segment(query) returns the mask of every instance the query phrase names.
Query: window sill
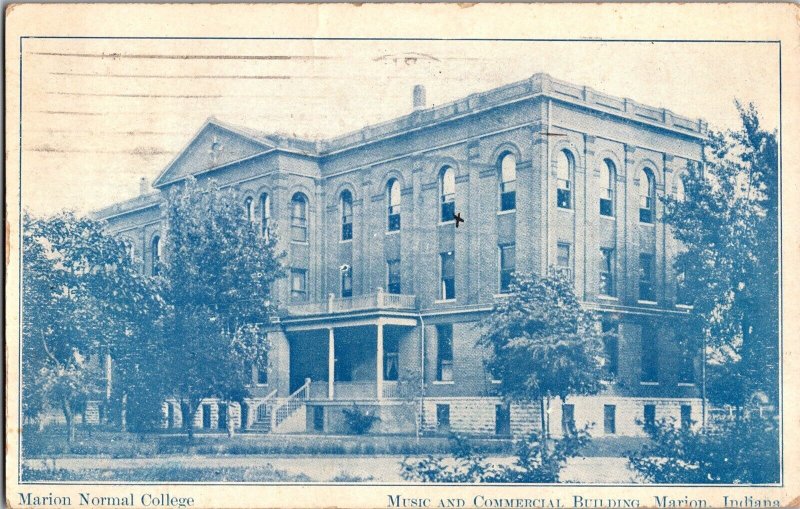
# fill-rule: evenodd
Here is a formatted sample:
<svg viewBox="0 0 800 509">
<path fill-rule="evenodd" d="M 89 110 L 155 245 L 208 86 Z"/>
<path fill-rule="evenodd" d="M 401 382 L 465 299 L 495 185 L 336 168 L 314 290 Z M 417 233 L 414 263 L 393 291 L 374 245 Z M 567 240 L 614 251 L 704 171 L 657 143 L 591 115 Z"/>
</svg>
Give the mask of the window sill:
<svg viewBox="0 0 800 509">
<path fill-rule="evenodd" d="M 619 298 L 614 296 L 611 296 L 603 294 L 597 294 L 596 298 L 600 300 L 602 300 L 614 302 L 619 302 Z"/>
<path fill-rule="evenodd" d="M 400 232 L 399 228 L 398 230 L 386 230 L 385 234 L 388 235 L 392 235 L 399 234 Z"/>
<path fill-rule="evenodd" d="M 353 239 L 340 239 L 339 242 L 340 244 L 347 243 L 352 243 Z"/>
<path fill-rule="evenodd" d="M 657 301 L 645 300 L 637 300 L 637 304 L 644 305 L 653 306 L 657 306 L 658 304 L 658 302 Z"/>
<path fill-rule="evenodd" d="M 292 244 L 305 245 L 309 245 L 309 241 L 301 241 L 291 240 L 290 243 Z"/>
<path fill-rule="evenodd" d="M 679 387 L 696 387 L 696 383 L 684 382 L 680 382 L 676 384 Z"/>
<path fill-rule="evenodd" d="M 642 386 L 658 386 L 661 384 L 658 382 L 649 382 L 641 381 L 640 384 Z"/>
<path fill-rule="evenodd" d="M 652 222 L 643 222 L 639 221 L 639 225 L 641 226 L 654 227 L 655 224 Z"/>
<path fill-rule="evenodd" d="M 451 380 L 435 380 L 431 383 L 434 385 L 453 385 L 455 381 Z"/>
<path fill-rule="evenodd" d="M 438 304 L 455 303 L 456 301 L 456 299 L 454 298 L 452 299 L 442 299 L 434 300 L 434 304 Z"/>
<path fill-rule="evenodd" d="M 440 226 L 453 225 L 455 224 L 455 219 L 447 221 L 441 221 L 437 224 Z"/>
<path fill-rule="evenodd" d="M 494 385 L 497 385 L 502 384 L 502 380 L 490 380 L 490 383 Z"/>
<path fill-rule="evenodd" d="M 599 214 L 600 218 L 602 219 L 614 221 L 616 220 L 616 217 L 612 215 L 610 216 L 602 214 Z"/>
<path fill-rule="evenodd" d="M 573 213 L 574 213 L 574 209 L 570 207 L 570 208 L 563 207 L 557 206 L 558 211 L 559 210 L 566 211 Z"/>
<path fill-rule="evenodd" d="M 683 304 L 675 304 L 675 307 L 679 309 L 688 310 L 693 310 L 694 306 L 693 305 Z"/>
<path fill-rule="evenodd" d="M 511 210 L 499 211 L 497 213 L 498 216 L 511 214 L 516 213 L 516 209 L 509 209 Z"/>
</svg>

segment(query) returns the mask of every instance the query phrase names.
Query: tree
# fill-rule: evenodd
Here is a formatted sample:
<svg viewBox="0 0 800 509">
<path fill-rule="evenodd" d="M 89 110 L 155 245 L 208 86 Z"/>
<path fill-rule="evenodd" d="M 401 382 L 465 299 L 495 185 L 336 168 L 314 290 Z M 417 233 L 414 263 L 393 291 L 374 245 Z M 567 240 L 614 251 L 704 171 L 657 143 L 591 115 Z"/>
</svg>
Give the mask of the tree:
<svg viewBox="0 0 800 509">
<path fill-rule="evenodd" d="M 692 326 L 696 337 L 705 338 L 708 346 L 708 395 L 713 402 L 732 405 L 741 411 L 756 393 L 764 393 L 774 405 L 778 403 L 778 156 L 776 134 L 762 129 L 755 106 L 744 107 L 738 104 L 742 127 L 736 131 L 710 133 L 704 165 L 690 165 L 682 180 L 685 197 L 665 196 L 665 220 L 684 249 L 675 260 L 676 271 L 683 276 L 685 294 L 694 306 Z"/>
<path fill-rule="evenodd" d="M 51 218 L 41 219 L 25 214 L 24 223 L 22 343 L 23 355 L 23 412 L 41 415 L 54 408 L 62 409 L 67 425 L 69 442 L 75 438 L 75 417 L 90 399 L 102 399 L 105 387 L 103 358 L 129 348 L 129 344 L 149 315 L 158 313 L 159 301 L 148 280 L 134 269 L 123 242 L 105 233 L 101 222 L 67 213 L 63 213 Z"/>
<path fill-rule="evenodd" d="M 277 309 L 271 295 L 271 284 L 284 273 L 275 250 L 275 236 L 267 240 L 259 236 L 257 227 L 249 220 L 242 200 L 233 190 L 219 188 L 213 181 L 202 185 L 190 178 L 168 196 L 165 260 L 159 271 L 163 276 L 165 288 L 164 295 L 171 311 L 164 328 L 166 343 L 164 355 L 170 367 L 167 372 L 159 375 L 169 379 L 174 394 L 180 402 L 189 438 L 193 436 L 192 424 L 196 410 L 202 399 L 214 397 L 226 401 L 243 401 L 250 380 L 251 365 L 266 369 L 269 348 L 263 326 Z"/>
<path fill-rule="evenodd" d="M 552 269 L 546 277 L 518 275 L 512 283 L 509 296 L 496 301 L 490 314 L 481 324 L 482 332 L 479 343 L 491 352 L 488 367 L 493 376 L 501 380 L 499 392 L 512 401 L 540 401 L 542 440 L 547 441 L 546 406 L 551 398 L 558 397 L 563 401 L 571 394 L 596 394 L 601 388 L 604 334 L 600 329 L 597 317 L 592 313 L 583 309 L 574 293 L 572 281 L 567 271 Z"/>
<path fill-rule="evenodd" d="M 737 484 L 745 483 L 752 484 L 775 483 L 780 481 L 780 457 L 777 453 L 780 439 L 776 420 L 769 418 L 765 419 L 753 414 L 742 419 L 723 422 L 713 428 L 693 430 L 689 427 L 675 426 L 674 420 L 662 420 L 653 425 L 644 428 L 651 440 L 641 450 L 628 455 L 629 465 L 647 481 L 655 483 L 686 484 L 699 484 L 714 483 Z"/>
</svg>

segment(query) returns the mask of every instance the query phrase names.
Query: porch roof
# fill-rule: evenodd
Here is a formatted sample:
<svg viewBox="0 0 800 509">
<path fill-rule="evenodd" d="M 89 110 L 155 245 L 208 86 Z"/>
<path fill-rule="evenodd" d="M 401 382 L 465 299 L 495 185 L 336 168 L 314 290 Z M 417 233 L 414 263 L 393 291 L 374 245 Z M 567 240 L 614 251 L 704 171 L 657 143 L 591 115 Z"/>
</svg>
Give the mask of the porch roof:
<svg viewBox="0 0 800 509">
<path fill-rule="evenodd" d="M 416 326 L 418 314 L 416 295 L 389 294 L 378 288 L 378 292 L 344 298 L 336 298 L 331 293 L 326 301 L 292 304 L 287 307 L 287 314 L 281 319 L 288 330 L 326 328 L 334 325 L 343 326 L 376 325 L 381 321 L 384 325 Z"/>
</svg>

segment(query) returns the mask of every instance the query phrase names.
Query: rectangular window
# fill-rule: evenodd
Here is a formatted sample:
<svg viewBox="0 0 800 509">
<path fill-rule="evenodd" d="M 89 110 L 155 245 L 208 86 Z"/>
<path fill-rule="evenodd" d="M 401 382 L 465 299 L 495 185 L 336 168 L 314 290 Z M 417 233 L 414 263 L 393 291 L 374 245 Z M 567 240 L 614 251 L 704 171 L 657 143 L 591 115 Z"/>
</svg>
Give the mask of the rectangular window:
<svg viewBox="0 0 800 509">
<path fill-rule="evenodd" d="M 561 420 L 562 432 L 564 436 L 571 436 L 575 434 L 576 430 L 574 408 L 574 404 L 562 404 L 562 418 Z"/>
<path fill-rule="evenodd" d="M 500 293 L 507 293 L 509 290 L 515 270 L 515 244 L 499 245 L 500 257 Z"/>
<path fill-rule="evenodd" d="M 344 298 L 352 297 L 353 292 L 352 289 L 352 267 L 346 266 L 341 272 L 341 296 Z"/>
<path fill-rule="evenodd" d="M 691 305 L 691 303 L 686 286 L 686 277 L 684 272 L 680 272 L 676 274 L 676 305 Z"/>
<path fill-rule="evenodd" d="M 292 236 L 291 240 L 295 242 L 307 242 L 308 238 L 307 233 L 308 235 L 307 220 L 305 217 L 294 217 L 294 215 L 291 219 L 291 228 Z"/>
<path fill-rule="evenodd" d="M 388 282 L 387 287 L 390 294 L 401 294 L 401 272 L 400 259 L 397 260 L 391 260 L 387 261 L 387 278 Z"/>
<path fill-rule="evenodd" d="M 217 404 L 218 414 L 218 419 L 217 428 L 221 430 L 226 430 L 228 422 L 228 404 Z"/>
<path fill-rule="evenodd" d="M 691 428 L 692 422 L 692 409 L 691 405 L 681 405 L 680 410 L 680 424 L 682 429 L 687 430 Z"/>
<path fill-rule="evenodd" d="M 307 269 L 293 269 L 291 271 L 291 301 L 298 302 L 307 300 Z"/>
<path fill-rule="evenodd" d="M 511 431 L 510 418 L 510 407 L 507 403 L 495 405 L 495 435 L 505 436 L 510 435 Z"/>
<path fill-rule="evenodd" d="M 604 405 L 604 434 L 616 434 L 616 405 Z"/>
<path fill-rule="evenodd" d="M 652 302 L 656 301 L 654 283 L 654 257 L 652 254 L 642 253 L 640 255 L 639 282 L 639 300 Z"/>
<path fill-rule="evenodd" d="M 569 179 L 558 178 L 557 199 L 557 207 L 567 209 L 573 208 L 571 206 L 571 183 Z"/>
<path fill-rule="evenodd" d="M 604 350 L 607 370 L 609 375 L 615 377 L 618 375 L 619 363 L 618 326 L 618 324 L 609 322 L 602 322 L 602 331 L 604 334 Z M 609 334 L 613 333 L 613 337 Z"/>
<path fill-rule="evenodd" d="M 516 194 L 515 189 L 516 185 L 516 181 L 510 181 L 501 183 L 501 211 L 508 211 L 516 209 Z"/>
<path fill-rule="evenodd" d="M 601 248 L 601 263 L 599 277 L 600 275 L 600 285 L 599 291 L 601 295 L 610 296 L 615 296 L 614 279 L 614 270 L 615 266 L 614 249 L 610 248 Z"/>
<path fill-rule="evenodd" d="M 441 222 L 443 223 L 453 221 L 455 217 L 455 203 L 454 196 L 452 201 L 446 201 L 441 204 Z"/>
<path fill-rule="evenodd" d="M 557 245 L 556 264 L 558 268 L 566 270 L 570 277 L 572 277 L 571 252 L 571 245 L 568 243 L 558 243 Z"/>
<path fill-rule="evenodd" d="M 599 204 L 599 212 L 601 216 L 613 217 L 613 190 L 610 188 L 604 188 L 599 191 L 601 192 Z"/>
<path fill-rule="evenodd" d="M 397 381 L 399 374 L 399 356 L 398 352 L 394 351 L 389 351 L 384 353 L 384 380 L 389 381 Z"/>
<path fill-rule="evenodd" d="M 455 290 L 455 256 L 453 250 L 445 253 L 440 254 L 441 261 L 440 265 L 441 281 L 441 299 L 448 300 L 455 299 L 456 295 Z"/>
<path fill-rule="evenodd" d="M 641 342 L 642 346 L 641 367 L 642 371 L 641 382 L 658 382 L 658 363 L 659 359 L 658 348 L 658 338 L 657 331 L 652 325 L 642 326 Z"/>
<path fill-rule="evenodd" d="M 453 349 L 452 345 L 453 339 L 453 324 L 437 325 L 437 381 L 453 381 Z"/>
<path fill-rule="evenodd" d="M 687 345 L 685 341 L 679 341 L 677 342 L 682 345 L 679 374 L 679 382 L 684 383 L 691 384 L 695 383 L 695 376 L 694 357 L 692 349 Z"/>
<path fill-rule="evenodd" d="M 312 412 L 312 425 L 314 431 L 324 431 L 324 422 L 325 418 L 324 411 L 324 407 L 320 406 L 314 406 Z"/>
<path fill-rule="evenodd" d="M 641 223 L 646 223 L 650 224 L 653 223 L 653 200 L 649 194 L 641 197 L 640 200 L 639 219 Z"/>
<path fill-rule="evenodd" d="M 352 222 L 347 222 L 349 223 L 343 223 L 342 226 L 342 239 L 343 241 L 352 240 L 353 228 Z"/>
<path fill-rule="evenodd" d="M 260 367 L 253 365 L 252 368 L 252 380 L 257 384 L 268 384 L 268 376 L 266 368 Z"/>
<path fill-rule="evenodd" d="M 205 429 L 211 429 L 211 404 L 203 404 L 201 408 L 202 417 L 202 427 Z"/>
<path fill-rule="evenodd" d="M 651 428 L 655 426 L 656 414 L 656 408 L 654 404 L 645 404 L 643 413 L 644 421 L 644 427 Z"/>
<path fill-rule="evenodd" d="M 437 404 L 436 407 L 437 427 L 437 431 L 442 432 L 449 432 L 450 428 L 450 404 Z"/>
<path fill-rule="evenodd" d="M 401 215 L 399 210 L 399 206 L 391 207 L 390 205 L 388 215 L 388 231 L 399 231 L 401 226 Z"/>
</svg>

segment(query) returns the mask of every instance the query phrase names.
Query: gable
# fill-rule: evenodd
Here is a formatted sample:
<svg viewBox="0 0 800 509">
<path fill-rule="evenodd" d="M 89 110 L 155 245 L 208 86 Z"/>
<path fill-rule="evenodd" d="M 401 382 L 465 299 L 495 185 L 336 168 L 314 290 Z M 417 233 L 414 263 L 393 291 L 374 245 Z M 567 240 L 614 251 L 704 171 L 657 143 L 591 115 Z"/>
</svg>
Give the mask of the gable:
<svg viewBox="0 0 800 509">
<path fill-rule="evenodd" d="M 273 146 L 252 136 L 208 121 L 200 130 L 189 143 L 164 170 L 154 182 L 154 187 L 159 187 L 184 178 L 193 175 L 271 150 Z"/>
</svg>

